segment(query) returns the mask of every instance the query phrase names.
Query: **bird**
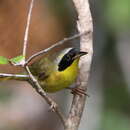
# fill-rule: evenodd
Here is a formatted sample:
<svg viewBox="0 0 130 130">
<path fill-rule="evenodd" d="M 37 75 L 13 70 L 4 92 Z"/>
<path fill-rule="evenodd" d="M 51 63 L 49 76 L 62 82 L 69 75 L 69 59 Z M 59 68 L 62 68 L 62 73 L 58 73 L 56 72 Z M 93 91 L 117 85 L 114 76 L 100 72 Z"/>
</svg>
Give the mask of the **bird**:
<svg viewBox="0 0 130 130">
<path fill-rule="evenodd" d="M 85 94 L 83 90 L 81 89 L 75 89 L 75 87 L 71 87 L 75 82 L 76 81 L 79 70 L 78 64 L 81 57 L 87 54 L 87 52 L 81 51 L 79 49 L 75 48 L 71 47 L 73 48 L 66 48 L 59 52 L 55 54 L 47 55 L 47 56 L 40 59 L 36 61 L 30 65 L 29 64 L 29 68 L 34 77 L 35 76 L 43 90 L 48 93 L 54 93 L 58 91 L 60 91 L 64 89 L 69 89 L 73 90 L 72 93 Z"/>
</svg>

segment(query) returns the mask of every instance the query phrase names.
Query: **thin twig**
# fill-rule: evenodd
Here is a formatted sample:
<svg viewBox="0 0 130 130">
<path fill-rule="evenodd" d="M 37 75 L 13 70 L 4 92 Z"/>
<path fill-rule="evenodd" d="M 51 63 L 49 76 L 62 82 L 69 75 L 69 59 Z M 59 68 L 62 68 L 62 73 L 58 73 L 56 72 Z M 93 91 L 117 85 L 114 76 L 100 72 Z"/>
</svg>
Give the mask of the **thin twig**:
<svg viewBox="0 0 130 130">
<path fill-rule="evenodd" d="M 24 81 L 28 79 L 30 77 L 28 75 L 24 75 L 14 74 L 10 74 L 0 73 L 0 78 L 10 78 L 16 80 L 14 79 L 23 80 Z"/>
<path fill-rule="evenodd" d="M 52 49 L 61 45 L 65 43 L 66 42 L 73 40 L 80 37 L 84 35 L 86 35 L 90 32 L 89 31 L 87 32 L 79 33 L 67 38 L 65 38 L 62 40 L 54 44 L 48 48 L 40 51 L 34 54 L 27 59 L 25 64 L 27 64 L 32 61 L 32 60 L 38 56 L 42 55 L 46 53 Z"/>
<path fill-rule="evenodd" d="M 59 109 L 58 105 L 49 97 L 41 87 L 36 78 L 32 75 L 28 66 L 25 66 L 25 69 L 29 75 L 30 79 L 30 80 L 27 81 L 34 87 L 34 88 L 46 101 L 50 106 L 51 110 L 52 110 L 57 113 L 58 116 L 61 120 L 63 124 L 64 125 L 65 125 L 66 119 Z"/>
<path fill-rule="evenodd" d="M 26 25 L 24 38 L 23 49 L 23 56 L 26 57 L 27 44 L 28 40 L 28 36 L 30 23 L 31 19 L 32 11 L 34 0 L 31 0 L 30 6 L 27 18 L 27 22 Z"/>
</svg>

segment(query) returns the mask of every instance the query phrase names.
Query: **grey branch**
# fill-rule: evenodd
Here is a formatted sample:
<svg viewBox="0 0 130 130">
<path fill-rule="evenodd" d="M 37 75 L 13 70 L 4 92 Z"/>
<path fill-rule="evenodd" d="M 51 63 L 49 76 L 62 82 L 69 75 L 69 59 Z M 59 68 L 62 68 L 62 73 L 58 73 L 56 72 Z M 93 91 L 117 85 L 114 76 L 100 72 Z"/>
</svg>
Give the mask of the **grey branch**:
<svg viewBox="0 0 130 130">
<path fill-rule="evenodd" d="M 27 75 L 14 74 L 10 74 L 0 73 L 0 78 L 4 78 L 2 79 L 7 78 L 16 79 L 26 81 L 24 80 L 28 80 L 29 76 Z"/>
<path fill-rule="evenodd" d="M 63 123 L 64 126 L 65 122 L 65 119 L 61 112 L 60 111 L 57 105 L 45 92 L 41 87 L 38 82 L 36 78 L 32 75 L 30 70 L 26 63 L 26 60 L 25 63 L 22 64 L 22 68 L 23 66 L 24 68 L 28 74 L 29 75 L 29 79 L 28 81 L 34 88 L 45 100 L 51 107 L 51 109 L 53 109 L 57 114 Z M 31 19 L 32 12 L 34 0 L 31 0 L 29 11 L 28 13 L 26 26 L 25 30 L 25 34 L 23 46 L 23 56 L 26 56 L 26 52 L 28 41 L 29 27 Z"/>
<path fill-rule="evenodd" d="M 38 81 L 31 73 L 28 66 L 25 66 L 25 68 L 28 74 L 29 74 L 30 80 L 27 81 L 34 87 L 34 88 L 46 101 L 50 106 L 50 109 L 57 113 L 58 116 L 61 120 L 63 124 L 64 125 L 65 125 L 66 119 L 59 109 L 58 105 L 46 94 L 39 84 Z"/>
<path fill-rule="evenodd" d="M 32 60 L 38 56 L 42 55 L 46 53 L 54 48 L 58 47 L 58 46 L 62 45 L 66 42 L 73 40 L 80 37 L 84 35 L 87 35 L 89 32 L 90 31 L 86 32 L 79 33 L 67 38 L 65 38 L 62 40 L 54 44 L 48 48 L 40 51 L 34 54 L 28 58 L 25 64 L 27 64 L 32 61 Z"/>
<path fill-rule="evenodd" d="M 30 6 L 28 14 L 26 26 L 25 31 L 24 37 L 23 50 L 23 56 L 26 56 L 27 45 L 28 39 L 29 28 L 31 19 L 32 12 L 34 0 L 31 0 Z"/>
<path fill-rule="evenodd" d="M 87 31 L 91 32 L 87 35 L 82 36 L 80 40 L 80 48 L 83 52 L 84 51 L 89 53 L 85 56 L 81 58 L 79 66 L 80 67 L 80 71 L 77 82 L 77 86 L 79 84 L 81 85 L 77 87 L 87 90 L 89 74 L 90 73 L 90 69 L 92 58 L 93 53 L 92 38 L 93 27 L 92 23 L 92 19 L 90 11 L 89 4 L 88 0 L 73 0 L 74 4 L 78 14 L 77 28 L 78 28 L 79 33 L 85 32 L 89 32 Z M 84 96 L 81 97 L 77 95 L 76 94 L 73 98 L 73 100 L 69 114 L 66 124 L 65 130 L 78 130 L 78 129 L 82 115 L 83 112 L 86 99 L 86 97 Z"/>
</svg>

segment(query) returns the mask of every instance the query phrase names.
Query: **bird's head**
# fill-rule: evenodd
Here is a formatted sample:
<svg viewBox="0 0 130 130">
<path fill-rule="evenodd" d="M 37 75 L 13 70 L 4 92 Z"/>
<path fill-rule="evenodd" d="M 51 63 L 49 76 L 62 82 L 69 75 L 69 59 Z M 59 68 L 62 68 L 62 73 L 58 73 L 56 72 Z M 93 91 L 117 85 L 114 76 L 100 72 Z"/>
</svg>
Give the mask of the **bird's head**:
<svg viewBox="0 0 130 130">
<path fill-rule="evenodd" d="M 78 49 L 74 48 L 69 48 L 65 49 L 62 53 L 62 55 L 63 55 L 58 64 L 58 71 L 63 71 L 64 70 L 72 64 L 75 60 L 80 58 L 82 56 L 87 54 L 87 52 L 79 51 Z"/>
</svg>

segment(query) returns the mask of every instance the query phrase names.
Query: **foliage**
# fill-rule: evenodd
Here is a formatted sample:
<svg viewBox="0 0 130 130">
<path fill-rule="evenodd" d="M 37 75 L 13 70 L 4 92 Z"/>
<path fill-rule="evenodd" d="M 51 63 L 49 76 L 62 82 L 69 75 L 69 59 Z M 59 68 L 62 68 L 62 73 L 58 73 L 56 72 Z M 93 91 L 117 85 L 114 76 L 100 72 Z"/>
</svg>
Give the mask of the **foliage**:
<svg viewBox="0 0 130 130">
<path fill-rule="evenodd" d="M 7 58 L 3 56 L 0 56 L 0 64 L 8 64 L 9 62 Z"/>
<path fill-rule="evenodd" d="M 25 58 L 23 55 L 19 55 L 21 56 L 17 56 L 13 58 L 9 59 L 3 56 L 0 56 L 0 64 L 8 64 L 10 62 L 14 64 L 18 64 L 22 62 Z"/>
</svg>

